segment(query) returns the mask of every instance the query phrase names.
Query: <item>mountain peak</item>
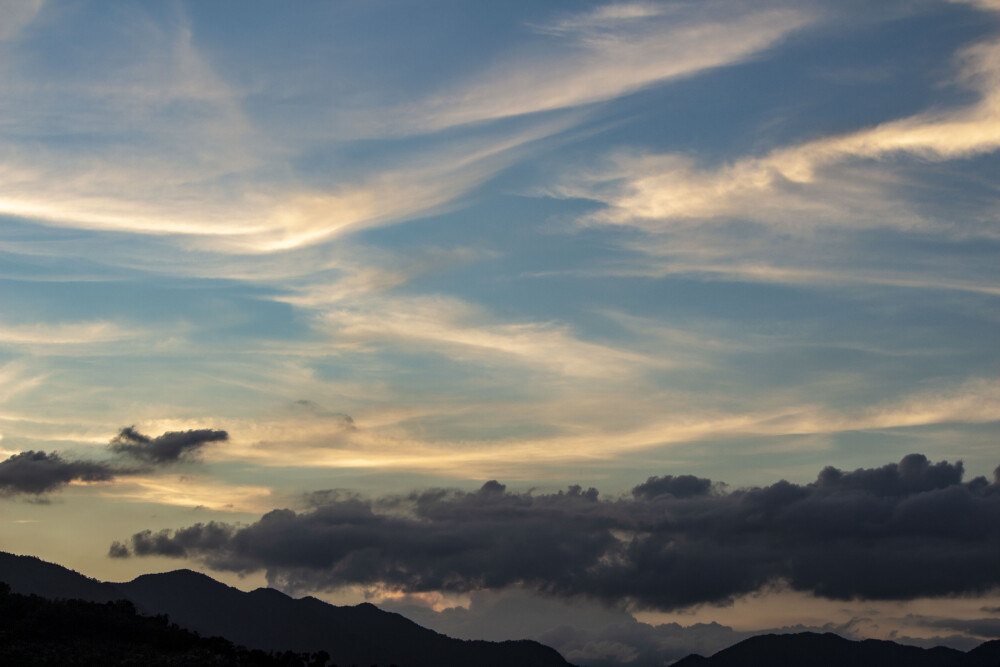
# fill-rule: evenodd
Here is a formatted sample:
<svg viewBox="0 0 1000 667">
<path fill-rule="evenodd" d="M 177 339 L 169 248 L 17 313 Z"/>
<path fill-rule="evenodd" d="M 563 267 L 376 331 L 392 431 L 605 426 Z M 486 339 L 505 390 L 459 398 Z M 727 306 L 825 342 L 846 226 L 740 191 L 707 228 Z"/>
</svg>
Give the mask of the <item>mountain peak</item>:
<svg viewBox="0 0 1000 667">
<path fill-rule="evenodd" d="M 188 569 L 179 569 L 160 573 L 149 573 L 138 576 L 129 583 L 133 583 L 139 581 L 145 581 L 154 580 L 176 582 L 207 583 L 219 584 L 221 583 L 206 574 Z"/>
<path fill-rule="evenodd" d="M 967 654 L 957 650 L 943 647 L 924 649 L 884 640 L 868 639 L 861 641 L 849 640 L 832 633 L 803 632 L 792 634 L 770 634 L 754 636 L 718 652 L 709 658 L 692 655 L 676 663 L 674 667 L 742 667 L 749 664 L 758 667 L 788 667 L 792 665 L 809 665 L 813 667 L 840 667 L 844 664 L 865 667 L 983 667 L 987 664 L 994 667 L 996 663 L 983 663 L 975 659 L 972 652 Z"/>
</svg>

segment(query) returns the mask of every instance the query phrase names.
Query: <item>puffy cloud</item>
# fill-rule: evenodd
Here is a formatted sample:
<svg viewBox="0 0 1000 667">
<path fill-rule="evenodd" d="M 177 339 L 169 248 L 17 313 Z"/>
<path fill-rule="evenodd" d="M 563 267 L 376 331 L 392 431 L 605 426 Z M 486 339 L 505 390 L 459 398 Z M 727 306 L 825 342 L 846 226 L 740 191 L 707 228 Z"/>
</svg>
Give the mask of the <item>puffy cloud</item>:
<svg viewBox="0 0 1000 667">
<path fill-rule="evenodd" d="M 0 495 L 28 494 L 41 495 L 73 481 L 107 481 L 113 479 L 115 472 L 113 468 L 103 463 L 84 461 L 73 461 L 64 459 L 56 452 L 49 454 L 43 451 L 25 451 L 13 455 L 6 460 L 0 463 Z"/>
<path fill-rule="evenodd" d="M 631 497 L 601 500 L 596 489 L 573 488 L 554 494 L 514 493 L 493 480 L 474 492 L 434 490 L 373 500 L 331 494 L 330 501 L 301 514 L 288 509 L 273 510 L 251 525 L 198 524 L 175 531 L 139 532 L 131 538 L 131 550 L 137 554 L 195 558 L 216 569 L 243 572 L 265 570 L 272 585 L 293 591 L 328 590 L 351 584 L 393 588 L 408 592 L 437 591 L 463 592 L 519 586 L 558 596 L 582 595 L 641 608 L 673 609 L 704 602 L 723 602 L 777 582 L 828 598 L 910 599 L 920 596 L 981 592 L 1000 585 L 1000 562 L 994 557 L 1000 544 L 1000 478 L 991 483 L 981 476 L 963 484 L 961 463 L 932 463 L 916 453 L 881 468 L 846 472 L 826 467 L 812 484 L 801 485 L 780 481 L 770 486 L 729 492 L 693 477 L 655 477 L 636 487 Z"/>
<path fill-rule="evenodd" d="M 632 492 L 635 497 L 653 498 L 667 494 L 677 498 L 685 498 L 704 495 L 710 492 L 712 488 L 711 480 L 703 478 L 698 478 L 691 475 L 683 475 L 677 476 L 668 475 L 661 477 L 652 476 L 644 483 L 635 487 Z"/>
<path fill-rule="evenodd" d="M 122 476 L 133 476 L 146 471 L 152 466 L 163 466 L 183 460 L 189 452 L 195 452 L 207 443 L 229 439 L 226 431 L 207 429 L 167 432 L 155 438 L 141 434 L 132 427 L 124 427 L 107 446 L 114 454 L 137 463 L 126 463 L 121 460 L 103 461 L 69 460 L 62 457 L 58 452 L 26 451 L 14 454 L 0 464 L 0 495 L 34 494 L 39 495 L 53 491 L 72 482 L 95 482 L 110 481 Z"/>
<path fill-rule="evenodd" d="M 109 445 L 111 451 L 151 464 L 163 464 L 175 462 L 198 450 L 207 443 L 228 440 L 228 433 L 222 430 L 204 429 L 170 432 L 152 438 L 137 431 L 133 426 L 122 428 Z"/>
<path fill-rule="evenodd" d="M 108 556 L 112 558 L 123 558 L 128 557 L 130 553 L 127 547 L 119 541 L 116 541 L 110 546 Z"/>
</svg>

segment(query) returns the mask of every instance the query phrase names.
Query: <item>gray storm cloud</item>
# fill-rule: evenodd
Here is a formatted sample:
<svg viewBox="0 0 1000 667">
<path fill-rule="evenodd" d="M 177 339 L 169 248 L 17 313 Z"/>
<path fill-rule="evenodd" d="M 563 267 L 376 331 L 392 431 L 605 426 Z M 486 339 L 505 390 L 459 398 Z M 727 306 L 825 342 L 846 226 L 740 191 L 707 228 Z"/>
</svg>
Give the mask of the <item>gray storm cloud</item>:
<svg viewBox="0 0 1000 667">
<path fill-rule="evenodd" d="M 777 582 L 828 598 L 909 599 L 916 597 L 981 592 L 1000 585 L 1000 468 L 992 482 L 981 476 L 964 483 L 962 463 L 932 462 L 914 453 L 898 463 L 846 472 L 828 466 L 813 483 L 802 485 L 781 481 L 769 486 L 727 491 L 724 486 L 690 476 L 650 478 L 625 497 L 603 501 L 596 490 L 576 487 L 554 494 L 513 493 L 493 480 L 474 493 L 440 489 L 376 499 L 329 495 L 330 501 L 303 512 L 276 508 L 251 525 L 199 524 L 174 531 L 142 532 L 112 546 L 112 555 L 160 555 L 192 558 L 218 570 L 241 572 L 265 571 L 271 585 L 291 591 L 328 590 L 351 584 L 392 586 L 406 591 L 498 589 L 515 585 L 559 596 L 584 595 L 610 603 L 669 610 L 703 602 L 723 602 Z"/>
</svg>

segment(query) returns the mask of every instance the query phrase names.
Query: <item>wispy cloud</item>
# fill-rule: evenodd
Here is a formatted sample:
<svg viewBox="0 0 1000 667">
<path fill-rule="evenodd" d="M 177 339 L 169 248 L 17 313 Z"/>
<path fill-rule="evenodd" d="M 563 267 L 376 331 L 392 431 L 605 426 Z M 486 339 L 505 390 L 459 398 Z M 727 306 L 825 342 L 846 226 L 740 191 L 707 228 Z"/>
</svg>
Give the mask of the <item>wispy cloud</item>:
<svg viewBox="0 0 1000 667">
<path fill-rule="evenodd" d="M 355 183 L 332 186 L 328 189 L 301 193 L 293 192 L 277 196 L 269 205 L 265 202 L 266 217 L 226 243 L 213 243 L 210 247 L 247 252 L 265 252 L 287 250 L 325 241 L 343 234 L 377 226 L 402 222 L 424 215 L 442 211 L 455 204 L 459 198 L 521 157 L 530 144 L 543 139 L 567 126 L 565 121 L 544 124 L 509 136 L 473 140 L 422 154 L 410 161 L 402 160 L 403 166 L 365 176 Z"/>
<path fill-rule="evenodd" d="M 45 378 L 44 374 L 32 373 L 27 364 L 22 361 L 12 361 L 0 366 L 0 405 L 15 395 L 36 387 L 42 383 Z"/>
<path fill-rule="evenodd" d="M 34 19 L 44 4 L 44 0 L 9 0 L 0 5 L 0 43 L 14 37 Z"/>
<path fill-rule="evenodd" d="M 536 142 L 566 129 L 575 119 L 568 117 L 514 130 L 445 142 L 424 150 L 396 156 L 391 166 L 375 166 L 327 178 L 301 179 L 292 164 L 316 139 L 257 125 L 243 109 L 247 92 L 221 75 L 201 51 L 185 16 L 162 22 L 134 11 L 123 18 L 131 27 L 94 49 L 117 65 L 108 69 L 98 57 L 82 59 L 72 77 L 44 70 L 48 66 L 29 51 L 12 53 L 19 67 L 5 74 L 0 110 L 9 129 L 0 145 L 0 213 L 51 226 L 185 238 L 202 250 L 223 254 L 272 253 L 310 246 L 361 229 L 406 221 L 452 207 L 466 194 L 520 158 Z M 39 142 L 34 138 L 54 131 L 90 137 L 84 150 L 72 142 Z M 47 86 L 38 86 L 31 76 L 49 78 Z M 36 118 L 39 107 L 49 110 L 43 119 Z"/>
<path fill-rule="evenodd" d="M 578 271 L 573 274 L 584 276 L 655 277 L 678 276 L 690 276 L 731 281 L 806 285 L 816 287 L 842 287 L 856 285 L 881 285 L 891 287 L 967 292 L 989 295 L 1000 295 L 1000 285 L 986 278 L 954 279 L 898 270 L 870 269 L 845 271 L 834 268 L 807 268 L 780 266 L 765 258 L 755 259 L 724 257 L 722 261 L 694 261 L 677 253 L 678 244 L 656 244 L 644 243 L 633 246 L 652 256 L 645 262 L 633 262 L 628 266 L 618 266 Z"/>
<path fill-rule="evenodd" d="M 23 346 L 48 346 L 81 345 L 112 342 L 133 339 L 147 335 L 145 331 L 124 327 L 107 320 L 75 323 L 62 323 L 50 325 L 39 324 L 23 325 L 8 325 L 0 322 L 0 344 Z"/>
<path fill-rule="evenodd" d="M 529 55 L 501 58 L 492 69 L 477 74 L 475 78 L 405 110 L 412 130 L 435 130 L 469 123 L 580 106 L 619 97 L 651 85 L 748 60 L 812 20 L 805 9 L 743 4 L 725 1 L 692 4 L 650 3 L 609 4 L 533 27 L 546 38 Z"/>
<path fill-rule="evenodd" d="M 486 312 L 456 299 L 440 297 L 424 297 L 411 299 L 390 299 L 363 308 L 331 310 L 323 316 L 324 323 L 338 340 L 364 344 L 392 341 L 424 346 L 442 355 L 458 360 L 515 361 L 536 368 L 544 368 L 567 377 L 618 378 L 636 373 L 637 367 L 668 367 L 670 361 L 646 356 L 604 345 L 580 340 L 563 326 L 534 323 L 512 324 L 490 323 Z"/>
<path fill-rule="evenodd" d="M 703 399 L 684 394 L 630 395 L 603 398 L 584 392 L 538 404 L 506 403 L 499 405 L 416 403 L 408 409 L 391 405 L 369 408 L 362 414 L 354 414 L 348 427 L 340 416 L 302 416 L 222 422 L 232 436 L 229 445 L 205 453 L 209 461 L 242 461 L 270 467 L 393 470 L 445 475 L 466 479 L 483 479 L 495 476 L 537 479 L 552 478 L 568 465 L 608 464 L 642 451 L 667 450 L 705 441 L 740 441 L 750 438 L 804 437 L 796 447 L 827 449 L 830 443 L 822 437 L 845 432 L 888 430 L 952 424 L 987 424 L 1000 420 L 1000 383 L 978 378 L 961 384 L 912 394 L 868 406 L 837 410 L 825 404 L 774 400 L 779 407 L 749 404 L 743 411 L 705 408 Z M 445 418 L 474 419 L 479 432 L 475 439 L 450 439 L 440 434 L 427 435 L 423 422 Z M 521 433 L 515 436 L 504 435 L 504 430 L 521 421 L 547 425 L 549 434 Z M 500 435 L 489 439 L 482 432 L 495 429 Z M 771 450 L 778 451 L 783 445 L 771 444 Z"/>
<path fill-rule="evenodd" d="M 619 153 L 605 166 L 579 172 L 551 192 L 557 196 L 587 198 L 605 206 L 581 219 L 582 225 L 619 226 L 638 229 L 648 237 L 629 247 L 659 258 L 649 266 L 654 274 L 684 273 L 750 281 L 813 284 L 870 283 L 906 287 L 926 287 L 996 294 L 998 285 L 987 276 L 972 275 L 936 273 L 926 265 L 896 266 L 858 264 L 872 260 L 873 247 L 866 250 L 868 257 L 852 257 L 843 240 L 865 229 L 930 235 L 949 241 L 977 238 L 998 239 L 992 213 L 998 202 L 984 204 L 985 209 L 958 217 L 939 215 L 911 195 L 922 167 L 996 153 L 1000 145 L 1000 41 L 985 41 L 962 50 L 957 57 L 958 71 L 951 84 L 967 86 L 978 94 L 978 101 L 964 106 L 939 108 L 860 130 L 775 149 L 761 156 L 745 156 L 717 166 L 703 166 L 691 155 Z M 960 196 L 940 184 L 937 194 Z"/>
<path fill-rule="evenodd" d="M 170 474 L 154 476 L 134 476 L 121 481 L 113 486 L 103 486 L 96 492 L 102 497 L 115 501 L 152 503 L 163 505 L 204 509 L 225 512 L 262 512 L 272 506 L 276 499 L 270 487 L 249 485 L 232 485 L 206 475 Z"/>
<path fill-rule="evenodd" d="M 157 235 L 189 236 L 199 249 L 230 254 L 257 254 L 291 250 L 323 242 L 344 234 L 376 226 L 398 223 L 447 209 L 474 188 L 522 156 L 529 145 L 566 127 L 566 122 L 548 123 L 509 136 L 480 138 L 428 151 L 408 160 L 399 159 L 396 166 L 311 188 L 289 184 L 289 175 L 281 170 L 268 172 L 266 180 L 246 165 L 226 163 L 228 185 L 223 188 L 216 181 L 220 174 L 198 174 L 185 158 L 174 163 L 156 164 L 160 157 L 134 156 L 144 163 L 139 169 L 114 155 L 105 160 L 60 154 L 11 155 L 0 167 L 0 181 L 4 193 L 0 198 L 0 213 L 56 226 Z"/>
</svg>

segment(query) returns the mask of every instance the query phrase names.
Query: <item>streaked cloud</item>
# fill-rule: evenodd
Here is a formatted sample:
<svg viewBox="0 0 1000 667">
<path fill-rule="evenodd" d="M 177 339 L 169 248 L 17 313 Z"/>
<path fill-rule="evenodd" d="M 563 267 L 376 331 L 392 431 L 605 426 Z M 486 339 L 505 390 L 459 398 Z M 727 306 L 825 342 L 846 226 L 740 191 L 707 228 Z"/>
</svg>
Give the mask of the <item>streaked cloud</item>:
<svg viewBox="0 0 1000 667">
<path fill-rule="evenodd" d="M 104 343 L 138 338 L 149 334 L 139 329 L 127 328 L 108 321 L 94 321 L 78 323 L 63 323 L 51 325 L 36 324 L 24 325 L 7 325 L 0 322 L 0 344 L 9 345 L 46 346 L 71 345 L 84 345 L 94 343 Z"/>
<path fill-rule="evenodd" d="M 812 18 L 805 8 L 759 5 L 753 7 L 731 2 L 691 3 L 631 3 L 609 4 L 533 27 L 547 38 L 528 54 L 504 58 L 487 71 L 478 73 L 472 81 L 443 92 L 406 110 L 412 130 L 436 130 L 463 124 L 580 106 L 619 97 L 655 84 L 747 60 L 809 23 Z"/>
<path fill-rule="evenodd" d="M 0 404 L 4 403 L 17 394 L 27 391 L 40 385 L 45 379 L 44 374 L 32 373 L 27 364 L 22 361 L 12 361 L 0 366 Z"/>
<path fill-rule="evenodd" d="M 582 225 L 608 225 L 639 229 L 648 238 L 625 246 L 654 258 L 647 266 L 608 267 L 606 275 L 683 275 L 741 281 L 811 285 L 860 283 L 997 294 L 997 284 L 991 275 L 978 274 L 972 267 L 963 275 L 952 262 L 947 273 L 917 262 L 892 267 L 869 247 L 859 254 L 857 243 L 844 243 L 863 231 L 882 230 L 917 236 L 933 235 L 944 242 L 999 238 L 993 216 L 996 200 L 985 200 L 956 219 L 917 200 L 912 193 L 928 184 L 922 170 L 935 163 L 958 163 L 997 152 L 1000 141 L 1000 42 L 988 40 L 963 49 L 956 57 L 951 85 L 967 87 L 979 97 L 972 104 L 948 105 L 864 129 L 778 148 L 759 156 L 745 156 L 716 165 L 706 165 L 690 154 L 619 153 L 605 166 L 580 171 L 554 192 L 557 196 L 593 199 L 605 206 L 581 218 Z M 961 199 L 957 188 L 939 185 L 939 196 Z"/>
<path fill-rule="evenodd" d="M 16 158 L 0 168 L 0 182 L 5 186 L 0 202 L 0 214 L 22 217 L 57 226 L 158 235 L 182 235 L 194 237 L 199 248 L 222 253 L 265 253 L 289 250 L 321 242 L 349 232 L 399 222 L 440 211 L 511 163 L 532 142 L 543 138 L 566 124 L 552 124 L 496 140 L 475 141 L 422 155 L 408 165 L 351 178 L 349 182 L 333 183 L 327 188 L 280 187 L 288 174 L 276 173 L 268 184 L 258 183 L 254 172 L 245 173 L 239 186 L 217 193 L 210 174 L 199 184 L 186 163 L 143 167 L 138 176 L 133 168 L 123 167 L 117 157 L 94 168 L 92 158 L 78 166 L 85 172 L 72 172 L 74 159 L 64 160 L 58 155 L 30 157 L 32 164 L 19 164 Z M 235 163 L 228 168 L 241 172 L 243 167 Z M 52 182 L 59 182 L 58 192 L 51 189 Z"/>
<path fill-rule="evenodd" d="M 415 405 L 411 410 L 373 409 L 370 415 L 354 415 L 348 424 L 341 415 L 310 417 L 303 415 L 281 419 L 224 422 L 232 440 L 227 446 L 206 452 L 207 461 L 242 461 L 270 467 L 419 471 L 462 479 L 483 479 L 494 476 L 554 479 L 565 466 L 610 464 L 629 454 L 710 441 L 739 442 L 749 438 L 807 437 L 804 442 L 783 449 L 829 449 L 829 441 L 814 442 L 811 438 L 849 432 L 903 429 L 952 424 L 989 424 L 1000 420 L 1000 383 L 982 379 L 930 392 L 922 392 L 870 406 L 839 411 L 821 404 L 796 403 L 741 412 L 704 409 L 689 397 L 671 410 L 669 397 L 629 397 L 600 400 L 574 395 L 539 405 L 457 406 Z M 499 425 L 500 436 L 472 441 L 425 437 L 423 422 L 450 414 L 479 423 L 481 430 Z M 555 432 L 545 436 L 525 434 L 503 437 L 503 424 L 510 422 L 514 414 L 517 420 L 548 424 Z M 608 415 L 617 413 L 632 421 L 611 429 Z"/>
<path fill-rule="evenodd" d="M 162 505 L 206 509 L 223 512 L 262 512 L 272 505 L 275 499 L 271 488 L 266 486 L 244 485 L 233 485 L 222 482 L 211 476 L 195 474 L 169 474 L 152 477 L 144 476 L 131 477 L 112 486 L 104 486 L 97 493 L 102 497 L 113 501 L 150 503 Z"/>
<path fill-rule="evenodd" d="M 513 360 L 538 368 L 547 368 L 566 377 L 597 377 L 610 379 L 634 373 L 637 367 L 667 367 L 671 362 L 577 339 L 563 327 L 535 323 L 513 324 L 489 324 L 485 313 L 458 300 L 442 298 L 423 298 L 381 302 L 374 308 L 333 310 L 324 315 L 325 323 L 336 340 L 366 344 L 376 344 L 382 341 L 407 342 L 418 345 L 425 345 L 437 352 L 459 360 L 482 359 L 488 363 L 495 358 Z"/>
<path fill-rule="evenodd" d="M 733 217 L 778 225 L 790 231 L 820 224 L 919 226 L 926 224 L 912 209 L 899 212 L 899 197 L 880 205 L 875 201 L 898 179 L 864 165 L 864 160 L 880 160 L 896 153 L 931 161 L 960 159 L 995 151 L 1000 143 L 1000 42 L 988 42 L 967 48 L 960 56 L 960 79 L 977 90 L 981 99 L 971 106 L 950 110 L 929 112 L 852 133 L 777 149 L 761 157 L 745 157 L 716 169 L 700 169 L 691 158 L 676 154 L 619 157 L 614 168 L 584 178 L 595 186 L 569 186 L 560 192 L 567 196 L 591 196 L 607 203 L 609 208 L 590 217 L 593 222 L 633 225 L 652 230 Z M 847 165 L 847 171 L 828 173 L 828 169 Z M 964 233 L 991 232 L 987 230 L 964 229 Z"/>
<path fill-rule="evenodd" d="M 11 0 L 0 6 L 0 42 L 13 38 L 33 20 L 43 5 L 45 0 Z"/>
</svg>

